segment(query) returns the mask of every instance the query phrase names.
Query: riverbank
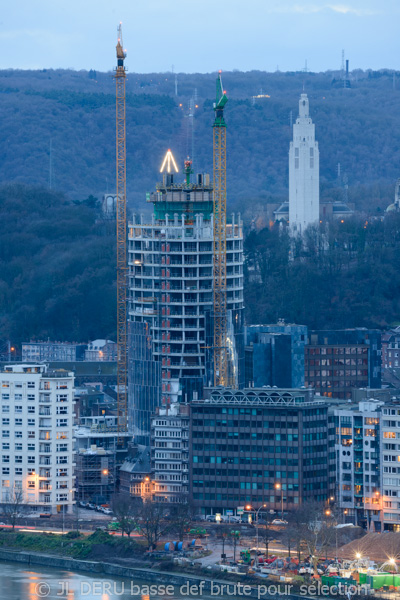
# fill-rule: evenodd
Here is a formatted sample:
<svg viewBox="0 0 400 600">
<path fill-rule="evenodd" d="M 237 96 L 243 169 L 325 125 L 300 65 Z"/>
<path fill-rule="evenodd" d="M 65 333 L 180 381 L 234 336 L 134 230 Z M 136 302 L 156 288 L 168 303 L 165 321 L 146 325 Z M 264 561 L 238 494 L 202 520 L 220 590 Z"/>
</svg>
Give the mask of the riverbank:
<svg viewBox="0 0 400 600">
<path fill-rule="evenodd" d="M 230 581 L 184 573 L 166 572 L 149 568 L 142 568 L 130 567 L 107 562 L 101 562 L 90 560 L 83 560 L 41 553 L 4 549 L 0 548 L 0 562 L 13 562 L 34 567 L 56 568 L 67 571 L 86 573 L 91 575 L 104 576 L 104 581 L 108 578 L 115 578 L 128 579 L 132 582 L 145 582 L 147 586 L 162 584 L 168 586 L 173 586 L 178 590 L 180 595 L 188 598 L 193 597 L 201 598 L 209 595 L 223 597 L 230 596 L 268 600 L 284 599 L 289 600 L 313 600 L 305 595 L 292 594 L 290 586 L 282 585 L 280 592 L 277 585 L 263 580 L 257 585 L 251 584 L 246 581 Z"/>
</svg>

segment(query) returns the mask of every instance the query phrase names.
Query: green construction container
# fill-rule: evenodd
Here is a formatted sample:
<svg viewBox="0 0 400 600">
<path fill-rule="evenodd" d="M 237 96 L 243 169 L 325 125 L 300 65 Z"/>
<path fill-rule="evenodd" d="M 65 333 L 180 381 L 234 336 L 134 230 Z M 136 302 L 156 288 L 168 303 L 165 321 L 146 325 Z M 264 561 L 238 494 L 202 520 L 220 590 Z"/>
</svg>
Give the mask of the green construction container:
<svg viewBox="0 0 400 600">
<path fill-rule="evenodd" d="M 385 586 L 389 587 L 390 586 L 400 587 L 400 575 L 396 574 L 384 573 L 379 573 L 381 574 L 376 574 L 372 576 L 367 576 L 366 583 L 370 585 L 372 589 L 380 589 Z"/>
</svg>

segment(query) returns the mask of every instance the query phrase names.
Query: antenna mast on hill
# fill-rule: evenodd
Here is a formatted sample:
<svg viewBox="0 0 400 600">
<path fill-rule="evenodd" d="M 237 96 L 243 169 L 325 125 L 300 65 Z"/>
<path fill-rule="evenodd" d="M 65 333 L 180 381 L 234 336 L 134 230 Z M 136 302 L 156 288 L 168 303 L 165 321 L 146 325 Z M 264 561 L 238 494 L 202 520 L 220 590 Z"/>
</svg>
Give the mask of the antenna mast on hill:
<svg viewBox="0 0 400 600">
<path fill-rule="evenodd" d="M 49 189 L 52 189 L 53 183 L 53 174 L 52 155 L 52 138 L 50 138 L 49 158 Z"/>
</svg>

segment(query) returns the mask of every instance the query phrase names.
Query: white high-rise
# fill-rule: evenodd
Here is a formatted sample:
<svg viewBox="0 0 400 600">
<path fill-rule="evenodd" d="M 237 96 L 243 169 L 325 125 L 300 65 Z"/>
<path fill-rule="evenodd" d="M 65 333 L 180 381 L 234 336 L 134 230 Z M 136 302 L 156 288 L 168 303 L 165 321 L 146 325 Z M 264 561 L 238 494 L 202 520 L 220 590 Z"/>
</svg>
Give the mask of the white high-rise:
<svg viewBox="0 0 400 600">
<path fill-rule="evenodd" d="M 1 502 L 15 504 L 16 502 L 27 505 L 32 512 L 55 513 L 61 511 L 72 512 L 74 501 L 73 446 L 73 409 L 74 373 L 63 370 L 51 370 L 42 364 L 12 364 L 4 367 L 0 372 L 0 383 L 1 423 L 0 436 Z"/>
<path fill-rule="evenodd" d="M 299 105 L 299 115 L 293 127 L 293 140 L 290 144 L 289 157 L 289 223 L 291 231 L 295 234 L 302 235 L 307 227 L 319 222 L 319 153 L 318 144 L 315 140 L 315 127 L 309 115 L 309 103 L 307 94 L 303 93 L 300 98 Z"/>
</svg>

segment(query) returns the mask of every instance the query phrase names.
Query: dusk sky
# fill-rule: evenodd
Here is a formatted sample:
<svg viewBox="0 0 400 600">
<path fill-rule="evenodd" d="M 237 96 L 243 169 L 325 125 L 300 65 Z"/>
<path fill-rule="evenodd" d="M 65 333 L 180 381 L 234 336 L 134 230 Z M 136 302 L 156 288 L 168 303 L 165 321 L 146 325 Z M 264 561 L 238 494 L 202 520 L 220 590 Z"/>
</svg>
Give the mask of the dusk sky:
<svg viewBox="0 0 400 600">
<path fill-rule="evenodd" d="M 131 72 L 169 72 L 173 64 L 175 72 L 210 72 L 218 69 L 229 70 L 301 70 L 307 61 L 309 70 L 319 71 L 340 69 L 342 48 L 350 62 L 350 69 L 385 68 L 400 69 L 399 0 L 316 0 L 308 2 L 301 0 L 228 0 L 218 3 L 213 0 L 152 0 L 112 2 L 108 0 L 19 0 L 15 2 L 3 2 L 0 20 L 0 68 L 30 69 L 53 68 L 94 69 L 107 72 L 113 68 L 117 24 L 122 20 L 124 44 L 128 52 L 127 66 Z"/>
</svg>

